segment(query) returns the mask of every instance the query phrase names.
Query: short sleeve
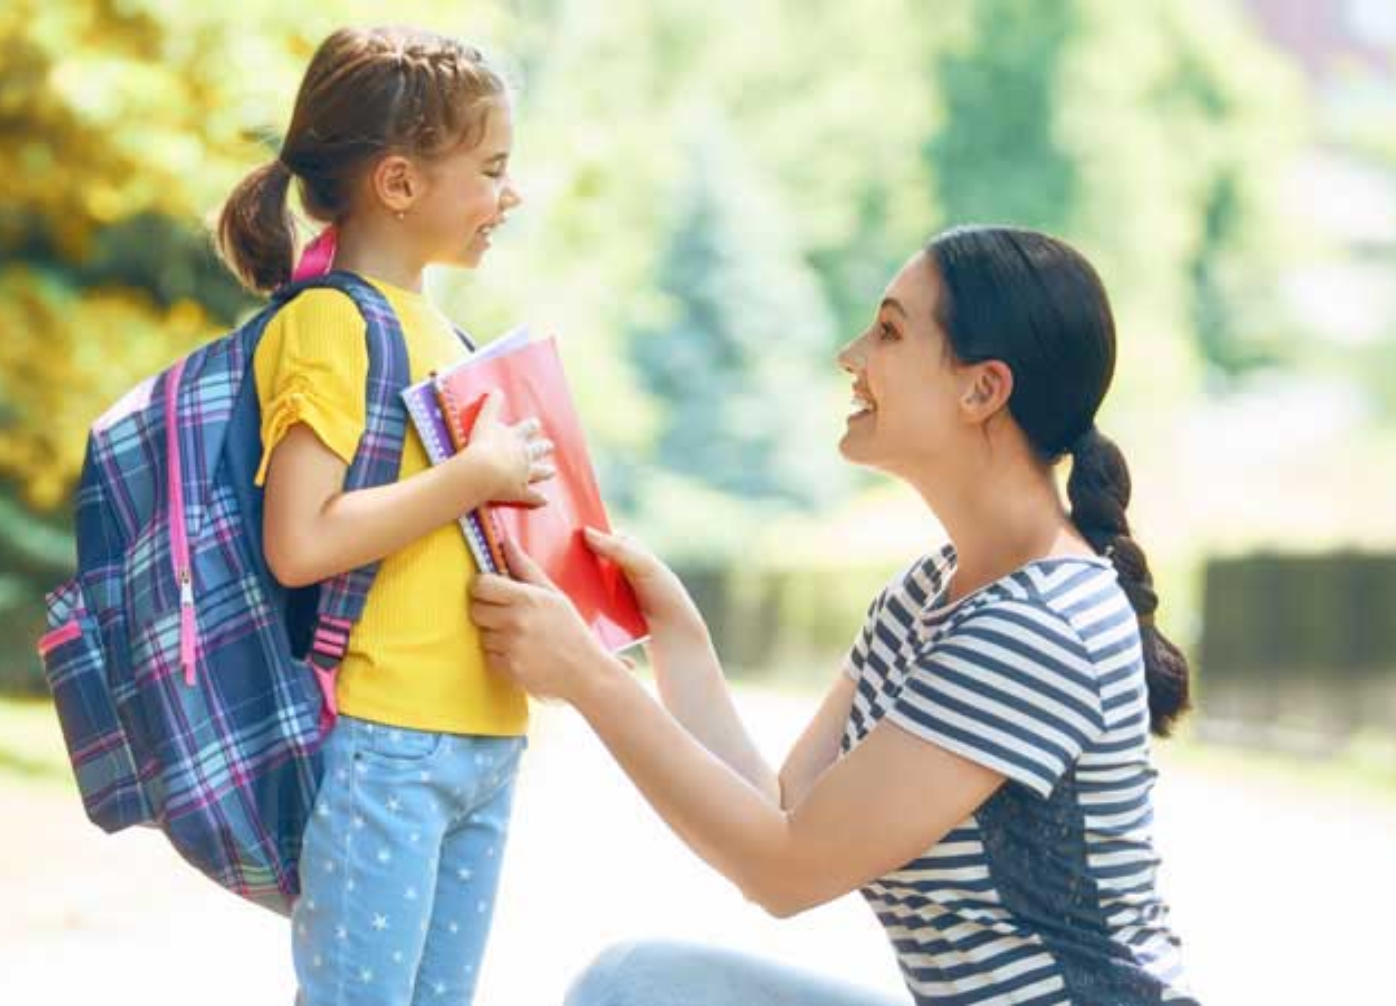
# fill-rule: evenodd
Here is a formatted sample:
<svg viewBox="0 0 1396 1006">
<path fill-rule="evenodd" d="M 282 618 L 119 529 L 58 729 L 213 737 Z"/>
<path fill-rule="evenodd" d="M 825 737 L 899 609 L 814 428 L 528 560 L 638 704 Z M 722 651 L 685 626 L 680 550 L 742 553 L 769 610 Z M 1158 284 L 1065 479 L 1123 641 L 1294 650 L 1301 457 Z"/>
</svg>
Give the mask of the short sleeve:
<svg viewBox="0 0 1396 1006">
<path fill-rule="evenodd" d="M 261 408 L 262 457 L 255 480 L 257 485 L 263 485 L 271 455 L 289 430 L 298 422 L 307 425 L 346 465 L 351 464 L 366 424 L 365 392 L 368 369 L 365 322 L 351 299 L 336 290 L 318 289 L 302 293 L 268 322 L 254 358 L 254 371 Z"/>
<path fill-rule="evenodd" d="M 869 604 L 864 621 L 853 643 L 845 654 L 843 662 L 843 672 L 856 682 L 861 679 L 863 666 L 873 642 L 875 630 L 887 591 L 885 587 Z"/>
<path fill-rule="evenodd" d="M 904 639 L 911 633 L 918 614 L 940 594 L 954 563 L 954 550 L 948 545 L 938 551 L 919 559 L 894 577 L 873 600 L 867 610 L 863 625 L 843 661 L 843 672 L 856 681 L 860 680 L 870 658 L 875 654 L 882 665 L 880 669 L 884 674 L 894 661 Z"/>
<path fill-rule="evenodd" d="M 909 672 L 901 693 L 887 715 L 887 720 L 911 734 L 996 771 L 1045 798 L 1104 728 L 1103 706 L 1093 662 L 1074 627 L 1039 600 L 999 599 L 987 602 L 962 617 L 926 650 Z"/>
</svg>

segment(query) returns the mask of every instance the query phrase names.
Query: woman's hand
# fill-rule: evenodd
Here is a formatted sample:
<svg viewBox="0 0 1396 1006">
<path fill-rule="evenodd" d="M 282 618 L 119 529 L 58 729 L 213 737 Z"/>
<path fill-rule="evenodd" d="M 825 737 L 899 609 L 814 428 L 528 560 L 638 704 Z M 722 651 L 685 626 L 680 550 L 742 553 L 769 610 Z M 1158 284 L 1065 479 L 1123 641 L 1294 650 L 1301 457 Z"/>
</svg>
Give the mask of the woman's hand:
<svg viewBox="0 0 1396 1006">
<path fill-rule="evenodd" d="M 551 478 L 557 473 L 551 461 L 555 445 L 543 435 L 539 419 L 531 417 L 511 426 L 500 420 L 501 396 L 499 392 L 489 392 L 472 429 L 468 446 L 458 456 L 480 466 L 484 472 L 486 497 L 489 502 L 537 507 L 547 504 L 547 498 L 534 488 L 535 484 Z"/>
<path fill-rule="evenodd" d="M 551 582 L 541 568 L 511 540 L 505 540 L 506 561 L 516 580 L 494 575 L 478 576 L 472 589 L 471 617 L 480 629 L 483 647 L 491 669 L 509 676 L 525 690 L 538 698 L 558 698 L 573 704 L 585 688 L 607 671 L 625 666 L 625 662 L 607 652 L 580 617 L 571 601 Z"/>
<path fill-rule="evenodd" d="M 653 639 L 675 630 L 684 631 L 699 630 L 706 633 L 700 613 L 676 574 L 639 541 L 623 533 L 607 533 L 594 528 L 587 528 L 584 533 L 587 544 L 597 555 L 616 564 L 626 577 L 634 592 Z"/>
</svg>

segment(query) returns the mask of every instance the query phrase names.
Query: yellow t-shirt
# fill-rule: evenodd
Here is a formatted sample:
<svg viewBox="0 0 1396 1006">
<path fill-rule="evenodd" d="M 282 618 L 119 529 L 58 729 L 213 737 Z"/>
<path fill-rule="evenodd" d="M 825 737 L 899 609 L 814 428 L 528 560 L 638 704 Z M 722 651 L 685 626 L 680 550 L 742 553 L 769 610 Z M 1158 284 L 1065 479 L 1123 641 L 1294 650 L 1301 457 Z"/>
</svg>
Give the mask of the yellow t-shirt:
<svg viewBox="0 0 1396 1006">
<path fill-rule="evenodd" d="M 458 525 L 451 523 L 432 532 L 383 560 L 359 622 L 352 631 L 338 679 L 337 694 L 341 711 L 352 716 L 403 727 L 451 733 L 513 736 L 527 731 L 528 699 L 513 683 L 488 671 L 476 626 L 468 618 L 469 589 L 477 572 Z M 351 464 L 365 426 L 365 392 L 368 364 L 364 321 L 348 296 L 330 289 L 314 289 L 301 294 L 269 321 L 254 358 L 254 372 L 262 413 L 263 460 L 255 481 L 262 485 L 271 453 L 294 423 L 305 423 L 346 465 Z M 447 319 L 423 295 L 370 279 L 392 306 L 403 330 L 414 383 L 459 358 L 465 351 Z M 422 444 L 409 424 L 398 477 L 405 480 L 430 466 Z"/>
</svg>

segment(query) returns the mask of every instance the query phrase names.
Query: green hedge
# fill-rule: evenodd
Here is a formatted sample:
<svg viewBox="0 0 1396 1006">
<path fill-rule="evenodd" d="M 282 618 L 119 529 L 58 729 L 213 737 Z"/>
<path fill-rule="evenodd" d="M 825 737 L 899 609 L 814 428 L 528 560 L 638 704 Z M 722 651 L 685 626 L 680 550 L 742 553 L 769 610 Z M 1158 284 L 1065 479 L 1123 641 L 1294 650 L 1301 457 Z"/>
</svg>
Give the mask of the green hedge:
<svg viewBox="0 0 1396 1006">
<path fill-rule="evenodd" d="M 874 597 L 898 570 L 886 564 L 845 568 L 815 567 L 792 569 L 686 566 L 677 570 L 707 621 L 723 664 L 739 671 L 808 665 L 810 681 L 823 680 L 851 643 Z"/>
<path fill-rule="evenodd" d="M 48 692 L 34 647 L 45 626 L 42 590 L 26 578 L 0 575 L 0 695 L 23 696 L 45 696 Z"/>
<path fill-rule="evenodd" d="M 1203 626 L 1198 659 L 1204 712 L 1220 718 L 1279 723 L 1346 732 L 1368 727 L 1392 732 L 1396 719 L 1396 555 L 1340 552 L 1316 555 L 1259 554 L 1209 561 L 1204 572 Z"/>
</svg>

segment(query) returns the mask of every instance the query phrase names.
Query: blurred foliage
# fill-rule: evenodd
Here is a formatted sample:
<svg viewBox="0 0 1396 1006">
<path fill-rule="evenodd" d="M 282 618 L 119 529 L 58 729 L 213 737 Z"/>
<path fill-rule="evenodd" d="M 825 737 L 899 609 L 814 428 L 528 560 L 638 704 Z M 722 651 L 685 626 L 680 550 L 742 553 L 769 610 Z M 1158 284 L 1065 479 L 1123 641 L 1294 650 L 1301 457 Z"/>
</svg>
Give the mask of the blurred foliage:
<svg viewBox="0 0 1396 1006">
<path fill-rule="evenodd" d="M 196 301 L 184 300 L 164 309 L 145 288 L 104 284 L 82 289 L 55 270 L 16 265 L 0 271 L 0 327 L 6 334 L 0 345 L 0 373 L 3 377 L 3 424 L 0 428 L 0 472 L 22 479 L 28 499 L 40 509 L 51 509 L 64 500 L 82 459 L 87 425 L 130 386 L 133 374 L 148 373 L 168 363 L 180 348 L 188 348 L 208 330 L 208 317 Z"/>
<path fill-rule="evenodd" d="M 1276 277 L 1295 252 L 1299 236 L 1287 233 L 1276 188 L 1285 159 L 1303 135 L 1303 102 L 1297 75 L 1261 43 L 1230 6 L 1201 0 L 1151 0 L 1125 5 L 1099 0 L 1043 4 L 1025 0 L 989 0 L 962 4 L 970 30 L 936 70 L 948 109 L 946 125 L 926 145 L 946 219 L 1014 221 L 1061 233 L 1081 245 L 1101 272 L 1115 305 L 1121 340 L 1121 386 L 1112 396 L 1112 411 L 1127 414 L 1144 404 L 1153 420 L 1168 421 L 1150 391 L 1165 386 L 1170 395 L 1189 396 L 1207 368 L 1230 372 L 1264 361 L 1289 359 L 1287 333 L 1270 306 Z"/>
<path fill-rule="evenodd" d="M 29 701 L 0 697 L 0 774 L 7 785 L 66 786 L 77 796 L 73 774 L 61 733 L 50 703 Z"/>
<path fill-rule="evenodd" d="M 1263 292 L 1296 249 L 1272 190 L 1277 169 L 1306 128 L 1302 99 L 1285 61 L 1260 43 L 1230 5 L 1204 0 L 947 0 L 930 7 L 916 0 L 479 0 L 400 0 L 390 17 L 468 36 L 499 56 L 518 86 L 516 169 L 527 198 L 481 275 L 432 277 L 447 312 L 486 337 L 524 317 L 558 332 L 616 517 L 678 555 L 739 555 L 752 536 L 809 535 L 809 513 L 844 502 L 858 481 L 840 466 L 834 449 L 847 389 L 833 355 L 864 324 L 894 269 L 940 226 L 972 220 L 1046 226 L 1081 246 L 1100 267 L 1120 317 L 1122 365 L 1107 421 L 1131 443 L 1157 443 L 1203 387 L 1202 376 L 1289 360 L 1293 343 Z M 337 24 L 380 22 L 381 4 L 330 0 L 309 11 L 265 0 L 225 7 L 160 0 L 10 0 L 0 12 L 0 331 L 0 500 L 7 536 L 64 527 L 87 424 L 125 389 L 253 307 L 212 258 L 205 228 L 238 178 L 272 155 L 312 47 Z M 835 535 L 817 535 L 794 551 L 840 553 Z M 45 561 L 4 557 L 9 570 L 29 570 Z"/>
<path fill-rule="evenodd" d="M 1350 92 L 1334 101 L 1338 108 L 1321 123 L 1320 140 L 1329 148 L 1350 150 L 1357 161 L 1375 175 L 1396 186 L 1396 66 L 1396 48 L 1389 53 L 1390 70 L 1384 80 L 1354 73 Z M 1359 385 L 1370 392 L 1386 429 L 1396 428 L 1396 311 L 1391 310 L 1396 299 L 1387 300 L 1386 325 L 1380 337 L 1354 345 L 1348 344 L 1331 346 L 1321 364 L 1328 373 L 1359 377 Z M 1389 276 L 1396 275 L 1396 234 L 1388 233 L 1383 240 L 1371 231 L 1348 251 L 1350 264 L 1371 274 L 1374 283 L 1390 288 Z M 1376 218 L 1391 223 L 1393 200 L 1389 200 Z"/>
<path fill-rule="evenodd" d="M 773 403 L 807 404 L 810 394 L 829 387 L 827 353 L 833 325 L 818 279 L 789 241 L 791 231 L 777 192 L 757 178 L 723 122 L 704 118 L 688 139 L 694 151 L 673 200 L 671 231 L 657 269 L 659 291 L 669 309 L 630 341 L 646 392 L 665 404 L 653 459 L 659 466 L 693 478 L 718 491 L 741 497 L 774 497 L 809 506 L 833 498 L 844 468 L 830 447 L 834 432 L 831 423 L 790 422 Z M 828 400 L 822 415 L 837 418 L 837 401 Z M 650 459 L 635 458 L 639 467 Z"/>
<path fill-rule="evenodd" d="M 835 349 L 862 326 L 895 268 L 940 226 L 968 220 L 1018 222 L 1051 228 L 1084 247 L 1103 272 L 1120 320 L 1122 364 L 1106 419 L 1127 444 L 1142 444 L 1141 466 L 1204 387 L 1204 376 L 1292 362 L 1296 345 L 1267 292 L 1299 248 L 1274 191 L 1280 167 L 1305 133 L 1304 100 L 1293 71 L 1229 7 L 1200 0 L 1148 0 L 1129 6 L 1086 0 L 953 0 L 928 11 L 910 0 L 874 0 L 856 7 L 824 1 L 670 3 L 608 3 L 612 18 L 584 17 L 595 5 L 564 3 L 530 60 L 521 106 L 520 170 L 534 183 L 511 266 L 494 263 L 477 279 L 443 284 L 466 311 L 489 310 L 500 328 L 524 305 L 572 333 L 584 411 L 593 427 L 604 478 L 629 519 L 666 548 L 688 551 L 735 537 L 714 519 L 712 491 L 787 500 L 786 514 L 841 498 L 850 484 L 831 451 L 845 383 L 832 364 Z M 730 507 L 739 540 L 774 519 L 768 507 Z M 760 439 L 783 438 L 784 472 L 769 472 Z M 802 394 L 781 394 L 776 374 L 801 384 Z"/>
</svg>

